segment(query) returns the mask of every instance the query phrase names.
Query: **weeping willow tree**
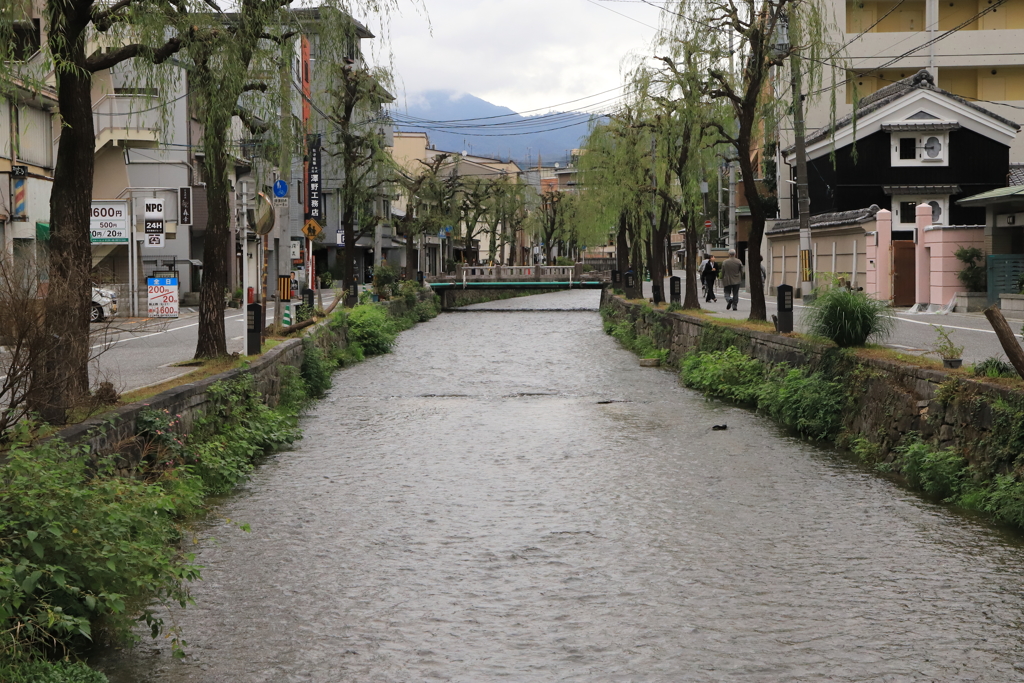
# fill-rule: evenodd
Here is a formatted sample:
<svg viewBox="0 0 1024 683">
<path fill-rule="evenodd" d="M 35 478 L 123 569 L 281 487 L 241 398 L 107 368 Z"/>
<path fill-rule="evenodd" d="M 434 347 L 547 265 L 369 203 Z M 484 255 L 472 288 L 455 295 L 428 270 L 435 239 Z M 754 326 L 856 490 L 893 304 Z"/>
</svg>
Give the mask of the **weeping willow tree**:
<svg viewBox="0 0 1024 683">
<path fill-rule="evenodd" d="M 613 225 L 616 247 L 617 269 L 623 272 L 633 270 L 638 276 L 650 265 L 649 250 L 651 231 L 651 219 L 654 214 L 652 144 L 654 140 L 652 101 L 638 89 L 631 92 L 635 97 L 608 121 L 594 123 L 585 144 L 586 153 L 580 156 L 579 171 L 583 178 L 583 189 L 575 214 L 581 229 L 605 233 Z M 598 234 L 593 237 L 599 240 L 604 235 Z"/>
<path fill-rule="evenodd" d="M 738 162 L 742 176 L 743 188 L 750 210 L 751 224 L 748 239 L 748 273 L 759 273 L 762 261 L 761 250 L 765 224 L 773 193 L 759 183 L 758 171 L 766 140 L 770 140 L 781 118 L 789 109 L 791 98 L 777 96 L 773 87 L 773 78 L 788 84 L 785 72 L 790 56 L 796 54 L 802 58 L 807 86 L 811 91 L 820 89 L 826 69 L 832 74 L 832 111 L 835 111 L 835 79 L 839 68 L 833 59 L 840 49 L 829 37 L 838 32 L 825 4 L 819 0 L 716 0 L 710 3 L 699 0 L 670 0 L 663 9 L 663 29 L 656 44 L 669 50 L 688 42 L 697 34 L 704 37 L 702 49 L 712 84 L 707 96 L 726 102 L 734 121 L 715 125 L 719 143 L 732 149 L 728 156 Z M 748 278 L 751 294 L 750 320 L 766 320 L 766 311 L 763 281 L 757 276 Z"/>
<path fill-rule="evenodd" d="M 670 254 L 660 254 L 659 247 L 664 244 L 673 228 L 680 226 L 685 232 L 684 253 L 685 283 L 684 308 L 698 308 L 696 258 L 699 248 L 698 236 L 706 210 L 705 193 L 701 191 L 701 181 L 709 176 L 716 164 L 715 148 L 718 131 L 728 116 L 727 107 L 708 96 L 713 84 L 708 74 L 707 32 L 696 31 L 687 36 L 676 34 L 676 40 L 662 45 L 664 52 L 637 67 L 632 73 L 632 82 L 640 97 L 650 98 L 654 110 L 653 125 L 657 141 L 655 169 L 662 181 L 655 190 L 659 204 L 658 220 L 652 227 L 652 277 L 660 277 L 661 264 L 669 262 Z"/>
<path fill-rule="evenodd" d="M 445 174 L 441 171 L 451 164 L 452 155 L 448 153 L 441 153 L 426 161 L 417 160 L 418 166 L 412 169 L 399 169 L 398 181 L 407 200 L 405 217 L 400 221 L 400 226 L 407 242 L 407 264 L 411 264 L 413 257 L 413 239 L 418 236 L 436 234 L 445 226 L 454 223 L 455 201 L 458 175 Z"/>
<path fill-rule="evenodd" d="M 202 125 L 203 176 L 207 184 L 209 216 L 204 248 L 204 277 L 201 289 L 197 358 L 226 355 L 224 313 L 231 249 L 231 172 L 235 157 L 243 157 L 238 144 L 242 136 L 255 137 L 266 158 L 276 161 L 281 169 L 290 169 L 295 150 L 308 134 L 322 131 L 303 129 L 289 114 L 295 101 L 313 106 L 320 118 L 312 117 L 311 121 L 327 119 L 333 127 L 329 132 L 335 147 L 349 145 L 355 133 L 352 124 L 353 107 L 346 119 L 344 103 L 353 91 L 359 96 L 379 85 L 363 68 L 351 68 L 357 43 L 352 13 L 358 9 L 384 20 L 398 7 L 398 0 L 366 0 L 353 6 L 343 0 L 327 0 L 314 10 L 289 10 L 290 0 L 238 0 L 232 13 L 224 13 L 214 0 L 203 0 L 216 11 L 204 14 L 205 24 L 195 27 L 186 54 L 195 113 Z M 322 59 L 316 59 L 312 81 L 323 85 L 316 95 L 303 92 L 300 75 L 290 72 L 298 35 L 308 38 Z M 362 171 L 363 162 L 358 160 L 345 176 L 342 198 L 354 183 L 369 182 L 377 188 L 383 181 Z M 352 217 L 361 206 L 359 192 L 348 192 L 353 197 L 343 214 Z M 374 164 L 382 161 L 379 143 L 368 152 Z M 352 253 L 345 260 L 346 283 L 351 282 Z M 351 227 L 346 230 L 347 248 L 353 249 L 355 241 Z M 366 146 L 360 143 L 349 157 L 364 155 Z M 256 171 L 266 174 L 269 165 L 256 165 Z M 323 104 L 332 110 L 325 114 Z M 320 104 L 312 101 L 318 95 Z"/>
<path fill-rule="evenodd" d="M 0 99 L 16 100 L 44 95 L 55 97 L 61 123 L 50 198 L 50 237 L 48 247 L 48 292 L 45 302 L 45 324 L 49 337 L 60 340 L 34 370 L 33 408 L 44 420 L 62 424 L 71 405 L 89 393 L 89 321 L 92 261 L 89 224 L 94 170 L 95 136 L 92 106 L 93 74 L 130 62 L 139 63 L 134 75 L 149 87 L 166 75 L 146 67 L 162 64 L 181 49 L 188 35 L 189 1 L 127 0 L 108 2 L 97 0 L 6 0 L 0 3 Z"/>
</svg>

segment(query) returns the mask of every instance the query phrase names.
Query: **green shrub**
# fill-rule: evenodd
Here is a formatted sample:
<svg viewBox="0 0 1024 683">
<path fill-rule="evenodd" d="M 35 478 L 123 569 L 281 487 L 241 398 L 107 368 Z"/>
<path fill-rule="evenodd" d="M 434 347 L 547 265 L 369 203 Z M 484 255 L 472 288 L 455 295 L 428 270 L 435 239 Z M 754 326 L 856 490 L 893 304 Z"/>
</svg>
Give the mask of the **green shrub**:
<svg viewBox="0 0 1024 683">
<path fill-rule="evenodd" d="M 950 449 L 937 450 L 915 438 L 895 449 L 897 466 L 911 485 L 922 490 L 931 495 L 944 499 L 952 499 L 961 492 L 967 470 L 967 463 L 962 457 Z"/>
<path fill-rule="evenodd" d="M 319 274 L 321 288 L 332 289 L 334 282 L 334 277 L 330 270 L 326 270 Z"/>
<path fill-rule="evenodd" d="M 990 378 L 998 378 L 1002 377 L 1011 378 L 1016 377 L 1019 375 L 1011 364 L 997 357 L 990 357 L 972 367 L 974 376 Z"/>
<path fill-rule="evenodd" d="M 842 426 L 844 412 L 848 403 L 848 394 L 840 383 L 828 380 L 820 373 L 807 374 L 797 369 L 787 369 L 785 365 L 780 365 L 771 372 L 758 392 L 757 398 L 758 410 L 771 417 L 781 424 L 805 436 L 815 439 L 830 439 L 837 436 Z"/>
<path fill-rule="evenodd" d="M 761 362 L 748 356 L 735 347 L 719 351 L 693 353 L 685 357 L 681 364 L 681 378 L 685 385 L 711 395 L 726 398 L 740 403 L 749 404 L 756 403 L 761 385 L 765 377 L 765 368 Z"/>
<path fill-rule="evenodd" d="M 280 409 L 289 413 L 298 414 L 309 404 L 310 394 L 299 368 L 289 365 L 281 365 L 279 369 L 280 385 L 278 403 Z"/>
<path fill-rule="evenodd" d="M 816 291 L 816 297 L 809 307 L 807 315 L 808 330 L 811 334 L 831 340 L 841 347 L 863 346 L 868 339 L 882 340 L 891 335 L 895 328 L 895 321 L 888 303 L 871 298 L 862 292 L 849 290 L 842 287 L 833 287 Z"/>
<path fill-rule="evenodd" d="M 990 514 L 1000 521 L 1013 525 L 1019 529 L 1024 529 L 1024 482 L 1018 481 L 1011 475 L 996 475 L 993 481 L 987 486 L 982 489 L 976 489 L 967 491 L 960 501 L 963 506 L 981 510 Z"/>
<path fill-rule="evenodd" d="M 295 310 L 295 323 L 306 321 L 313 317 L 315 311 L 313 307 L 305 303 L 302 303 L 297 306 Z"/>
<path fill-rule="evenodd" d="M 555 266 L 574 266 L 575 262 L 573 258 L 567 257 L 556 257 L 555 262 Z"/>
<path fill-rule="evenodd" d="M 437 302 L 433 300 L 427 301 L 418 301 L 413 308 L 413 314 L 416 322 L 425 322 L 439 316 L 439 306 Z"/>
<path fill-rule="evenodd" d="M 413 308 L 418 303 L 418 295 L 424 289 L 417 280 L 405 280 L 400 283 L 398 292 L 409 308 Z"/>
<path fill-rule="evenodd" d="M 381 300 L 387 300 L 391 297 L 397 278 L 396 270 L 384 263 L 374 269 L 372 283 L 374 291 Z"/>
<path fill-rule="evenodd" d="M 303 359 L 300 370 L 307 392 L 311 398 L 319 398 L 325 395 L 331 386 L 331 376 L 336 366 L 312 339 L 306 337 L 303 341 L 304 349 Z"/>
<path fill-rule="evenodd" d="M 372 294 L 370 290 L 364 290 L 359 293 L 358 299 L 358 305 L 364 305 L 372 303 Z"/>
<path fill-rule="evenodd" d="M 189 598 L 184 584 L 199 577 L 198 568 L 173 545 L 180 537 L 179 519 L 195 511 L 201 503 L 201 488 L 185 468 L 174 467 L 159 474 L 152 483 L 116 475 L 119 455 L 93 458 L 84 446 L 70 446 L 56 439 L 36 446 L 15 445 L 0 473 L 0 658 L 17 651 L 63 652 L 91 642 L 95 623 L 102 621 L 110 640 L 130 640 L 138 611 L 156 634 L 163 626 L 155 614 L 157 604 L 170 601 L 185 605 Z"/>
<path fill-rule="evenodd" d="M 349 329 L 348 334 L 349 341 L 359 344 L 365 354 L 370 356 L 389 353 L 394 344 L 398 334 L 396 326 L 383 307 L 370 304 L 355 307 L 348 316 Z"/>
<path fill-rule="evenodd" d="M 4 683 L 108 683 L 107 677 L 100 672 L 91 669 L 83 663 L 34 661 L 16 663 L 0 664 L 0 680 Z"/>
<path fill-rule="evenodd" d="M 984 253 L 982 249 L 975 247 L 959 247 L 954 253 L 955 257 L 965 265 L 957 275 L 960 282 L 964 285 L 968 292 L 987 292 L 987 270 L 984 259 Z"/>
</svg>

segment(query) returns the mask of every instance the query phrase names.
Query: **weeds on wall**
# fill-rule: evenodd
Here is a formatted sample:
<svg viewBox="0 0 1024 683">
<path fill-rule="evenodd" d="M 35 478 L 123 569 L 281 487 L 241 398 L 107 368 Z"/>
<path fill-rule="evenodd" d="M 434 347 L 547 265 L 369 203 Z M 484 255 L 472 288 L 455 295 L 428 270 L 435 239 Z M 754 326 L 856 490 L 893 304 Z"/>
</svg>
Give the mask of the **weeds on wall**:
<svg viewBox="0 0 1024 683">
<path fill-rule="evenodd" d="M 618 340 L 623 346 L 632 351 L 642 358 L 649 359 L 658 359 L 662 365 L 668 364 L 669 350 L 658 347 L 652 336 L 637 334 L 636 325 L 629 317 L 616 321 L 611 313 L 606 309 L 602 311 L 604 331 Z"/>
<path fill-rule="evenodd" d="M 850 395 L 840 382 L 829 379 L 823 373 L 791 368 L 786 363 L 770 366 L 749 356 L 734 346 L 719 351 L 690 353 L 681 362 L 681 379 L 686 386 L 699 390 L 708 395 L 722 398 L 753 407 L 782 425 L 806 437 L 816 439 L 833 439 L 839 434 Z"/>
</svg>

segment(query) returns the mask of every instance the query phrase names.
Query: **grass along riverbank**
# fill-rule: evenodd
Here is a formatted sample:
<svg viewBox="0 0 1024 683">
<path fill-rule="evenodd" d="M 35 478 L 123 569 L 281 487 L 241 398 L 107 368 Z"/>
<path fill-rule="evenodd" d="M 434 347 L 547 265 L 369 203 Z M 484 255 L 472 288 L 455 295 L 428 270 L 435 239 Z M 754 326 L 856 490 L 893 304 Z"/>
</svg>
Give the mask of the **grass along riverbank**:
<svg viewBox="0 0 1024 683">
<path fill-rule="evenodd" d="M 274 409 L 265 404 L 250 374 L 215 384 L 208 390 L 215 408 L 196 421 L 188 435 L 180 434 L 179 416 L 154 409 L 141 413 L 136 436 L 107 456 L 56 439 L 39 442 L 37 425 L 21 424 L 0 468 L 0 681 L 15 683 L 102 683 L 106 677 L 74 662 L 98 642 L 125 644 L 138 640 L 137 629 L 143 623 L 152 636 L 169 636 L 178 655 L 187 644 L 183 634 L 157 617 L 162 606 L 175 602 L 185 608 L 191 601 L 187 585 L 201 578 L 201 570 L 190 551 L 192 522 L 208 513 L 208 497 L 228 492 L 246 479 L 265 454 L 302 437 L 297 420 L 303 409 L 330 389 L 332 371 L 368 356 L 389 352 L 400 331 L 439 314 L 438 299 L 422 301 L 413 293 L 405 298 L 407 313 L 394 318 L 384 306 L 370 304 L 333 312 L 327 326 L 346 333 L 349 344 L 325 350 L 307 337 L 301 367 L 282 366 L 280 399 Z"/>
</svg>

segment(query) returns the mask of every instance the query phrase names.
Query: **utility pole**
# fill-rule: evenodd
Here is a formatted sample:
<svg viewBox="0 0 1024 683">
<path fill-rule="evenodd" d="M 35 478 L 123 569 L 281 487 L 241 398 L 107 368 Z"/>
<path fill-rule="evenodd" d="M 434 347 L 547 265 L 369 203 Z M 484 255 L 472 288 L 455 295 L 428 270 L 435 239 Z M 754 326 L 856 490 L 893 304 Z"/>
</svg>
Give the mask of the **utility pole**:
<svg viewBox="0 0 1024 683">
<path fill-rule="evenodd" d="M 791 68 L 794 105 L 794 122 L 795 152 L 797 164 L 797 177 L 796 190 L 798 194 L 800 266 L 801 296 L 806 300 L 813 298 L 812 290 L 814 277 L 812 272 L 811 251 L 810 207 L 804 120 L 802 87 L 801 65 L 798 53 L 794 52 L 791 56 Z"/>
<path fill-rule="evenodd" d="M 736 163 L 730 160 L 729 165 L 729 181 L 728 230 L 728 239 L 727 246 L 730 248 L 736 248 L 737 230 L 737 218 L 736 214 L 737 208 L 736 203 L 737 199 L 736 194 Z"/>
</svg>

